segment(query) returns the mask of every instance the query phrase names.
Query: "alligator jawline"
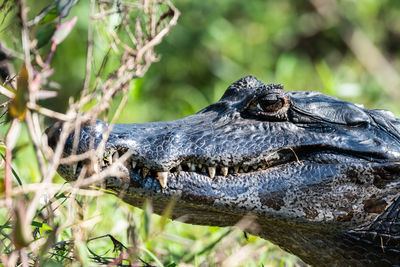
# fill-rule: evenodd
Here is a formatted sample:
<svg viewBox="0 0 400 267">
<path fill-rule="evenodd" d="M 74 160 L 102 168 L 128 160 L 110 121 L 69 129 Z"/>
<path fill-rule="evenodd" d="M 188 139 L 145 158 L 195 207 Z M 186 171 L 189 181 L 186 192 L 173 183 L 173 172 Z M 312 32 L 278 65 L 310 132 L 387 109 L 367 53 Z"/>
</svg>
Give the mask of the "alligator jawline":
<svg viewBox="0 0 400 267">
<path fill-rule="evenodd" d="M 360 154 L 354 155 L 350 151 L 332 150 L 332 148 L 320 147 L 318 149 L 309 147 L 293 148 L 289 147 L 254 157 L 245 157 L 241 163 L 227 165 L 222 163 L 207 163 L 209 160 L 203 158 L 191 157 L 182 160 L 175 166 L 167 170 L 159 168 L 147 166 L 140 161 L 132 157 L 123 164 L 127 170 L 144 178 L 158 179 L 162 188 L 167 186 L 168 177 L 173 174 L 188 173 L 186 174 L 194 173 L 214 179 L 216 176 L 229 178 L 232 177 L 238 178 L 243 175 L 264 171 L 272 168 L 294 163 L 311 162 L 318 164 L 325 164 L 324 159 L 326 155 L 332 156 L 334 153 L 341 156 L 337 159 L 337 163 L 341 163 L 344 156 L 345 157 L 356 159 L 357 162 L 365 160 L 360 158 Z M 108 151 L 100 162 L 102 171 L 107 168 L 121 156 L 128 151 L 114 150 Z M 74 174 L 78 176 L 84 164 L 83 162 L 79 162 L 72 166 Z"/>
<path fill-rule="evenodd" d="M 231 177 L 240 178 L 240 176 L 259 172 L 294 163 L 311 162 L 318 164 L 324 164 L 324 157 L 327 155 L 338 154 L 341 158 L 337 158 L 337 163 L 342 163 L 343 157 L 351 158 L 353 162 L 365 161 L 364 159 L 357 157 L 351 153 L 346 154 L 341 151 L 334 151 L 330 149 L 322 148 L 318 150 L 312 149 L 304 149 L 285 148 L 272 152 L 266 155 L 254 157 L 253 160 L 247 159 L 241 163 L 229 166 L 220 163 L 206 164 L 207 160 L 192 157 L 182 160 L 175 166 L 166 170 L 160 170 L 160 168 L 148 167 L 138 160 L 130 159 L 124 163 L 125 167 L 132 173 L 140 176 L 144 179 L 145 178 L 158 179 L 162 188 L 166 188 L 168 179 L 170 175 L 178 175 L 182 173 L 190 174 L 194 173 L 214 179 L 216 176 L 227 178 Z M 109 155 L 103 163 L 103 168 L 107 168 L 113 161 L 113 159 L 118 158 L 122 152 L 115 149 L 114 153 L 110 151 Z M 314 156 L 309 156 L 311 152 Z"/>
</svg>

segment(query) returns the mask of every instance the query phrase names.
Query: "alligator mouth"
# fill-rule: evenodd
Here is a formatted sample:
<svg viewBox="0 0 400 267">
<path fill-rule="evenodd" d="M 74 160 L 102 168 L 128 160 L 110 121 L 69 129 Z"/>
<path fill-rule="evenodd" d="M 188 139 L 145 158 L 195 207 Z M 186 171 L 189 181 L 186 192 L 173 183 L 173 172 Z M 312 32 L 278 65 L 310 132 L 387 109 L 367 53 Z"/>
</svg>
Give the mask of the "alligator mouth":
<svg viewBox="0 0 400 267">
<path fill-rule="evenodd" d="M 174 166 L 167 168 L 153 167 L 144 163 L 144 161 L 132 156 L 122 163 L 124 167 L 130 171 L 139 175 L 143 178 L 157 178 L 162 188 L 166 188 L 169 175 L 184 173 L 196 173 L 200 175 L 207 176 L 211 179 L 218 177 L 238 176 L 267 170 L 276 166 L 290 163 L 296 161 L 301 162 L 295 150 L 291 148 L 285 148 L 278 151 L 270 152 L 264 155 L 259 155 L 256 157 L 251 157 L 245 158 L 240 162 L 229 164 L 218 162 L 211 163 L 208 159 L 193 157 L 189 157 L 179 160 Z M 107 150 L 103 159 L 98 162 L 101 170 L 108 168 L 114 163 L 118 161 L 121 156 L 129 152 L 125 150 Z M 78 177 L 85 163 L 81 161 L 75 164 L 70 165 L 73 176 Z"/>
<path fill-rule="evenodd" d="M 106 169 L 115 163 L 126 153 L 130 153 L 130 157 L 123 162 L 119 161 L 125 169 L 125 172 L 140 176 L 144 179 L 148 178 L 157 179 L 163 189 L 167 187 L 169 176 L 184 173 L 188 174 L 193 173 L 204 176 L 209 177 L 211 180 L 219 176 L 224 178 L 237 177 L 244 175 L 263 171 L 289 164 L 296 163 L 312 162 L 316 164 L 352 162 L 371 161 L 373 157 L 354 152 L 335 149 L 331 147 L 312 147 L 283 148 L 254 156 L 243 157 L 240 161 L 234 162 L 211 162 L 210 159 L 191 156 L 178 160 L 169 167 L 157 166 L 146 163 L 146 159 L 141 159 L 128 150 L 111 148 L 105 150 L 105 155 L 102 159 L 98 161 L 98 167 L 97 172 Z M 86 162 L 81 161 L 72 165 L 68 165 L 73 177 L 78 177 Z"/>
</svg>

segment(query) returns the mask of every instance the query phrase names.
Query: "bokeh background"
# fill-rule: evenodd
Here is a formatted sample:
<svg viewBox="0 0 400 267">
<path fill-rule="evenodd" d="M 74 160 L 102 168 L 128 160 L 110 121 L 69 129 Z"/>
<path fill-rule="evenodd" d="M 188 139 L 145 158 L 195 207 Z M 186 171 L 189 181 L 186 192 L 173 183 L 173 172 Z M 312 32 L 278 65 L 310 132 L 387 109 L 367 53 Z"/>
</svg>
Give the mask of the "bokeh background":
<svg viewBox="0 0 400 267">
<path fill-rule="evenodd" d="M 386 0 L 344 0 L 276 1 L 254 0 L 249 1 L 235 0 L 204 1 L 174 0 L 174 4 L 182 13 L 177 26 L 173 28 L 165 40 L 156 49 L 160 56 L 159 62 L 152 65 L 145 77 L 132 82 L 127 104 L 117 122 L 145 122 L 176 119 L 196 112 L 219 99 L 230 84 L 241 77 L 251 74 L 266 83 L 282 83 L 287 90 L 313 90 L 338 97 L 348 101 L 364 104 L 368 108 L 382 108 L 390 110 L 400 116 L 400 1 Z M 70 17 L 78 15 L 78 22 L 74 30 L 57 49 L 52 65 L 56 71 L 51 79 L 61 85 L 58 97 L 42 104 L 58 111 L 66 111 L 69 97 L 78 97 L 83 84 L 85 65 L 89 1 L 80 1 L 71 11 Z M 255 249 L 266 248 L 261 256 L 242 264 L 248 266 L 258 266 L 262 263 L 266 266 L 290 266 L 299 264 L 298 260 L 274 247 L 265 241 L 252 237 L 247 241 L 239 232 L 234 238 L 240 244 L 253 244 Z M 19 143 L 28 145 L 17 154 L 16 167 L 26 183 L 38 181 L 37 168 L 29 140 L 25 133 Z M 217 228 L 189 226 L 172 222 L 167 230 L 189 242 L 215 238 L 224 230 Z M 109 196 L 104 196 L 102 202 L 104 217 L 111 216 L 124 222 L 123 210 L 133 213 L 140 217 L 140 212 Z M 178 254 L 186 253 L 184 244 L 151 242 L 146 244 L 150 249 L 160 245 L 176 263 Z M 0 34 L 0 38 L 10 45 L 17 47 L 18 38 L 9 34 L 19 27 L 14 24 L 12 18 L 7 18 L 8 23 Z M 190 262 L 196 266 L 212 262 L 217 250 L 213 248 L 212 252 L 201 254 Z M 100 222 L 93 235 L 115 229 L 115 223 L 105 220 Z M 31 15 L 37 14 L 49 1 L 30 0 Z M 105 49 L 100 38 L 95 40 L 94 47 L 99 58 Z M 117 96 L 111 108 L 110 117 L 121 99 Z M 123 231 L 126 226 L 122 223 L 117 234 L 124 240 Z M 102 63 L 95 58 L 95 70 Z M 18 69 L 21 63 L 17 60 L 14 67 Z M 112 64 L 119 64 L 117 57 Z M 225 253 L 233 253 L 234 248 Z"/>
<path fill-rule="evenodd" d="M 349 101 L 362 103 L 369 108 L 386 108 L 399 115 L 400 109 L 396 102 L 400 100 L 399 80 L 400 60 L 400 2 L 387 0 L 355 0 L 265 1 L 258 0 L 246 1 L 235 0 L 203 1 L 175 0 L 175 4 L 182 14 L 178 24 L 156 49 L 160 56 L 160 61 L 152 66 L 144 78 L 133 83 L 129 101 L 119 120 L 126 122 L 143 122 L 175 119 L 195 112 L 220 98 L 225 90 L 233 81 L 250 74 L 267 83 L 283 83 L 287 90 L 314 90 L 339 97 Z M 78 97 L 81 89 L 85 71 L 86 48 L 89 1 L 80 1 L 71 11 L 69 17 L 78 16 L 77 26 L 57 50 L 53 63 L 55 73 L 51 78 L 62 85 L 58 98 L 47 103 L 60 111 L 67 109 L 68 97 Z M 31 0 L 31 14 L 37 14 L 49 1 Z M 96 39 L 94 46 L 99 56 L 105 48 L 101 39 Z M 102 63 L 95 60 L 95 71 Z M 116 58 L 114 64 L 119 64 Z"/>
</svg>

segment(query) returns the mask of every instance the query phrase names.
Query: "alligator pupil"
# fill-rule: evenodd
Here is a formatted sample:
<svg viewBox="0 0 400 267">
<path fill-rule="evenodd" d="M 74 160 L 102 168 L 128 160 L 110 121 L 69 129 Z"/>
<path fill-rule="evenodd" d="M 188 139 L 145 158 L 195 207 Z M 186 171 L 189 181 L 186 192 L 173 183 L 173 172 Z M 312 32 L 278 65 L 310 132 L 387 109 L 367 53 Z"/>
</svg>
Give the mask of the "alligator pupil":
<svg viewBox="0 0 400 267">
<path fill-rule="evenodd" d="M 275 112 L 279 110 L 283 107 L 283 103 L 282 99 L 267 99 L 260 101 L 260 105 L 263 111 L 268 112 Z"/>
</svg>

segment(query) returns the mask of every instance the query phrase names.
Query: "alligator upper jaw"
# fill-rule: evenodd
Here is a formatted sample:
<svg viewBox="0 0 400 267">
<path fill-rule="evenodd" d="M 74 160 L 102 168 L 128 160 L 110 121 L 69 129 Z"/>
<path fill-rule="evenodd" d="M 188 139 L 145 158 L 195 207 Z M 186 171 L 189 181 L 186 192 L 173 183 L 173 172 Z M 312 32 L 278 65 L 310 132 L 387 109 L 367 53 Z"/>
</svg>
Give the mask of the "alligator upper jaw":
<svg viewBox="0 0 400 267">
<path fill-rule="evenodd" d="M 120 168 L 127 172 L 131 172 L 139 175 L 143 178 L 150 177 L 157 178 L 162 188 L 166 188 L 169 176 L 185 172 L 188 173 L 196 173 L 200 175 L 204 175 L 211 179 L 218 177 L 228 177 L 232 176 L 236 177 L 245 174 L 263 171 L 276 166 L 289 163 L 296 161 L 299 163 L 300 159 L 293 148 L 283 148 L 279 150 L 265 153 L 252 157 L 248 157 L 244 160 L 235 164 L 228 165 L 220 162 L 214 162 L 210 164 L 211 160 L 204 158 L 199 158 L 194 156 L 190 156 L 179 161 L 169 164 L 169 167 L 151 167 L 152 164 L 145 164 L 144 160 L 140 160 L 136 157 L 132 156 L 132 152 L 126 149 L 122 149 L 118 150 L 114 148 L 110 150 L 106 150 L 104 157 L 96 162 L 103 170 L 115 163 L 120 164 Z M 72 165 L 62 166 L 69 169 L 67 173 L 77 178 L 81 172 L 84 162 L 79 162 Z M 119 160 L 126 152 L 128 155 L 127 159 L 121 162 Z"/>
<path fill-rule="evenodd" d="M 210 163 L 210 159 L 190 156 L 174 162 L 165 167 L 155 164 L 150 164 L 144 159 L 140 159 L 132 154 L 132 152 L 125 148 L 118 149 L 114 147 L 106 150 L 103 158 L 96 161 L 98 171 L 106 169 L 113 164 L 117 164 L 119 169 L 126 177 L 134 175 L 146 179 L 150 179 L 157 180 L 161 189 L 166 189 L 169 181 L 171 177 L 178 176 L 182 173 L 189 175 L 195 174 L 210 180 L 219 179 L 239 179 L 242 177 L 268 171 L 269 169 L 278 168 L 288 164 L 297 163 L 300 165 L 306 162 L 311 162 L 315 164 L 351 162 L 351 163 L 372 161 L 372 157 L 365 155 L 353 155 L 348 151 L 335 151 L 335 148 L 320 148 L 316 147 L 298 147 L 294 148 L 290 147 L 268 152 L 261 153 L 257 155 L 244 157 L 243 161 L 230 165 L 219 162 Z M 85 163 L 79 162 L 72 165 L 62 165 L 58 172 L 71 180 L 76 180 L 80 174 Z M 127 158 L 123 162 L 119 159 L 123 157 Z M 374 160 L 379 162 L 379 159 Z M 155 185 L 156 189 L 159 186 Z"/>
</svg>

